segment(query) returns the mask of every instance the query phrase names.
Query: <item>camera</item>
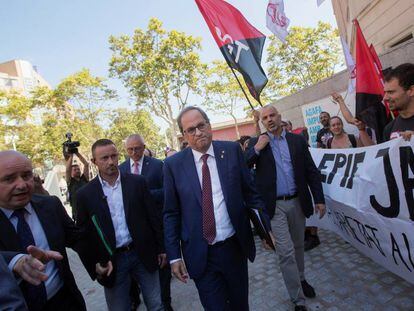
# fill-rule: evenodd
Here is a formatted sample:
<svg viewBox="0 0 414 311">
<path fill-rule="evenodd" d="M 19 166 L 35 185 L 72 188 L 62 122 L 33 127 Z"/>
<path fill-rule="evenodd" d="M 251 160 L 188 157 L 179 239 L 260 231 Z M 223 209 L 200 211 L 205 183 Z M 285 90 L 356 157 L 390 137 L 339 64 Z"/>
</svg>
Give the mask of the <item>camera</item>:
<svg viewBox="0 0 414 311">
<path fill-rule="evenodd" d="M 78 153 L 78 147 L 80 146 L 80 142 L 78 141 L 72 141 L 72 133 L 69 132 L 65 135 L 67 139 L 63 144 L 63 151 L 64 155 L 69 154 L 73 154 Z"/>
</svg>

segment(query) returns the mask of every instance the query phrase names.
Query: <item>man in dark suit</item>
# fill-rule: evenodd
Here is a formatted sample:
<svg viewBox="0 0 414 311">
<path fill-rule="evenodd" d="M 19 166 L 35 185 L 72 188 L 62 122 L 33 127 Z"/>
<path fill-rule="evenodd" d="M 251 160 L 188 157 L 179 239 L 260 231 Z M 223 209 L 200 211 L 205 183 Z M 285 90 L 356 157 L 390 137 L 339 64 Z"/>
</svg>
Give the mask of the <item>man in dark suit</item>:
<svg viewBox="0 0 414 311">
<path fill-rule="evenodd" d="M 163 162 L 155 158 L 146 156 L 144 154 L 145 147 L 145 142 L 142 136 L 138 134 L 132 134 L 125 140 L 125 148 L 128 154 L 129 158 L 119 166 L 121 173 L 127 173 L 144 176 L 153 199 L 155 208 L 162 212 L 164 195 L 163 190 Z M 173 310 L 171 306 L 171 293 L 170 289 L 171 275 L 170 265 L 167 265 L 159 270 L 161 291 L 161 295 L 164 306 L 167 311 Z M 135 297 L 139 289 L 132 285 L 132 299 L 140 300 Z"/>
<path fill-rule="evenodd" d="M 31 162 L 23 155 L 14 151 L 2 151 L 0 155 L 0 249 L 10 269 L 20 271 L 26 261 L 28 251 L 35 246 L 47 251 L 51 250 L 55 251 L 52 260 L 46 260 L 39 270 L 45 269 L 42 282 L 38 281 L 36 286 L 26 281 L 21 281 L 20 286 L 28 306 L 29 310 L 87 310 L 82 296 L 76 285 L 73 275 L 70 269 L 65 247 L 71 247 L 78 251 L 81 250 L 82 236 L 80 231 L 68 215 L 58 198 L 46 196 L 33 195 L 34 184 Z"/>
<path fill-rule="evenodd" d="M 212 141 L 212 132 L 208 117 L 200 108 L 191 106 L 186 108 L 178 115 L 178 125 L 189 147 L 165 160 L 164 167 L 164 222 L 166 250 L 173 274 L 181 281 L 186 282 L 189 275 L 195 281 L 203 307 L 207 310 L 248 310 L 248 282 L 247 259 L 253 261 L 255 257 L 255 246 L 248 216 L 250 208 L 261 210 L 265 207 L 256 191 L 238 143 Z M 269 221 L 265 222 L 266 229 L 271 233 Z"/>
<path fill-rule="evenodd" d="M 315 209 L 322 218 L 325 213 L 325 204 L 320 175 L 311 157 L 306 141 L 302 136 L 286 132 L 281 125 L 281 116 L 274 106 L 269 105 L 262 108 L 260 115 L 261 120 L 267 131 L 257 138 L 252 138 L 249 142 L 248 148 L 245 154 L 249 168 L 255 166 L 257 189 L 265 200 L 267 211 L 274 220 L 274 231 L 276 239 L 276 250 L 279 256 L 280 266 L 285 283 L 291 299 L 295 306 L 295 310 L 306 310 L 305 303 L 305 297 L 315 297 L 314 289 L 306 282 L 304 274 L 304 240 L 305 218 L 313 214 L 312 196 L 315 203 Z"/>
<path fill-rule="evenodd" d="M 138 175 L 120 173 L 118 167 L 118 152 L 113 142 L 107 139 L 100 139 L 93 144 L 92 149 L 93 162 L 99 170 L 99 175 L 78 191 L 78 225 L 96 238 L 91 247 L 96 246 L 96 265 L 85 265 L 93 280 L 97 277 L 104 286 L 107 305 L 110 310 L 129 310 L 131 305 L 129 291 L 131 278 L 135 279 L 140 285 L 146 305 L 148 310 L 164 310 L 161 300 L 158 271 L 158 267 L 165 265 L 165 255 L 159 210 L 153 208 L 153 203 L 144 178 Z M 97 226 L 102 235 L 98 235 Z"/>
</svg>

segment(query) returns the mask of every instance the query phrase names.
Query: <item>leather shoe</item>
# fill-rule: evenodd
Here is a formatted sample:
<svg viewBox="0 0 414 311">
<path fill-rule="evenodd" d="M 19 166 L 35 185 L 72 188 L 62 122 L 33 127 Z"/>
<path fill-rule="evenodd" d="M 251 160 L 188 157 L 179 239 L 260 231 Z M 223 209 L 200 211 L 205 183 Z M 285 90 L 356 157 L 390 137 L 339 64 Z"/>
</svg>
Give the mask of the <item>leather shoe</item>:
<svg viewBox="0 0 414 311">
<path fill-rule="evenodd" d="M 305 296 L 305 297 L 310 298 L 314 298 L 316 295 L 314 288 L 305 280 L 303 280 L 302 282 L 301 280 L 301 285 L 303 292 Z"/>
<path fill-rule="evenodd" d="M 307 310 L 306 306 L 302 305 L 296 305 L 295 307 L 295 311 L 307 311 Z"/>
</svg>

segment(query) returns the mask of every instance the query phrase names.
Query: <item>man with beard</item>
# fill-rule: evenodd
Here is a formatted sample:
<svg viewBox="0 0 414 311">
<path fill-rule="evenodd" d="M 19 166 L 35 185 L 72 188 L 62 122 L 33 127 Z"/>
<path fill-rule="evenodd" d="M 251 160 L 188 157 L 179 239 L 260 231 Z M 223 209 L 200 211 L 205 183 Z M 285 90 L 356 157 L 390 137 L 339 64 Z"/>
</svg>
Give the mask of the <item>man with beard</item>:
<svg viewBox="0 0 414 311">
<path fill-rule="evenodd" d="M 258 137 L 251 139 L 247 150 L 245 154 L 248 167 L 256 166 L 256 180 L 257 189 L 264 199 L 268 213 L 274 220 L 274 229 L 276 241 L 276 251 L 279 257 L 280 266 L 287 290 L 292 301 L 295 305 L 295 310 L 306 310 L 305 303 L 305 297 L 313 298 L 316 294 L 312 286 L 307 283 L 304 272 L 304 234 L 306 218 L 312 215 L 314 209 L 322 218 L 325 213 L 325 204 L 320 174 L 314 163 L 305 140 L 303 136 L 286 132 L 281 125 L 281 116 L 275 107 L 267 104 L 260 112 L 260 118 L 267 131 Z"/>
<path fill-rule="evenodd" d="M 317 148 L 326 148 L 327 146 L 327 141 L 333 136 L 329 128 L 330 115 L 328 112 L 322 111 L 319 116 L 320 122 L 323 127 L 317 132 L 316 143 L 317 141 Z"/>
<path fill-rule="evenodd" d="M 391 110 L 399 113 L 398 117 L 396 118 L 385 127 L 384 132 L 384 140 L 387 141 L 398 137 L 402 137 L 406 140 L 410 140 L 414 133 L 414 64 L 408 63 L 399 66 L 389 72 L 385 78 L 385 83 L 384 87 L 385 93 L 384 100 L 388 101 Z"/>
</svg>

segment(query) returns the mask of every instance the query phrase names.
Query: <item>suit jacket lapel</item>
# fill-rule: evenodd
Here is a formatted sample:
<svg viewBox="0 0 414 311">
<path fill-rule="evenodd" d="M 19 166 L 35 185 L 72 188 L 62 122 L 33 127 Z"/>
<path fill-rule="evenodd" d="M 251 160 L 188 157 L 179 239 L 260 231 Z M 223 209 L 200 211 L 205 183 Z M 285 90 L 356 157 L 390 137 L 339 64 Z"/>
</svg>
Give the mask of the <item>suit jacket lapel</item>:
<svg viewBox="0 0 414 311">
<path fill-rule="evenodd" d="M 94 189 L 94 194 L 91 194 L 95 197 L 96 201 L 94 205 L 90 207 L 92 210 L 92 215 L 96 214 L 99 220 L 100 224 L 103 228 L 102 228 L 107 236 L 112 246 L 115 247 L 116 243 L 115 232 L 113 225 L 108 203 L 106 197 L 103 192 L 101 184 L 98 177 L 97 177 L 91 181 L 91 183 Z"/>
<path fill-rule="evenodd" d="M 217 168 L 221 187 L 225 201 L 226 202 L 228 202 L 227 190 L 228 180 L 230 174 L 227 171 L 228 167 L 227 162 L 228 156 L 226 153 L 224 148 L 220 148 L 216 142 L 213 142 L 213 147 Z"/>
<path fill-rule="evenodd" d="M 123 200 L 124 210 L 127 223 L 128 223 L 129 215 L 129 209 L 130 211 L 129 202 L 129 198 L 128 194 L 133 192 L 128 190 L 128 188 L 127 188 L 129 184 L 125 179 L 127 178 L 125 176 L 121 175 L 121 183 Z"/>
<path fill-rule="evenodd" d="M 56 219 L 54 219 L 53 215 L 50 215 L 51 211 L 48 207 L 44 206 L 41 206 L 40 202 L 33 198 L 31 202 L 31 204 L 33 208 L 36 213 L 39 220 L 41 224 L 51 250 L 55 250 L 59 249 L 59 245 L 57 245 L 55 239 L 52 237 L 56 236 L 52 233 L 55 231 L 55 226 L 59 225 L 60 224 L 56 224 Z"/>
<path fill-rule="evenodd" d="M 147 157 L 143 156 L 144 157 L 143 159 L 141 171 L 141 175 L 146 176 L 148 172 L 147 173 L 149 166 L 149 159 Z"/>
<path fill-rule="evenodd" d="M 286 133 L 286 135 L 285 137 L 287 142 L 290 155 L 291 160 L 293 167 L 295 167 L 294 165 L 296 157 L 296 151 L 294 143 L 290 134 L 291 133 Z"/>
<path fill-rule="evenodd" d="M 191 148 L 186 148 L 184 151 L 184 160 L 181 164 L 184 171 L 188 178 L 187 180 L 191 185 L 193 187 L 194 193 L 201 207 L 201 187 L 198 176 L 194 160 L 193 154 L 191 150 Z"/>
<path fill-rule="evenodd" d="M 0 210 L 0 240 L 1 242 L 4 246 L 4 250 L 11 251 L 20 251 L 21 249 L 19 240 L 16 231 L 13 226 L 13 225 L 3 212 L 3 211 Z"/>
</svg>

